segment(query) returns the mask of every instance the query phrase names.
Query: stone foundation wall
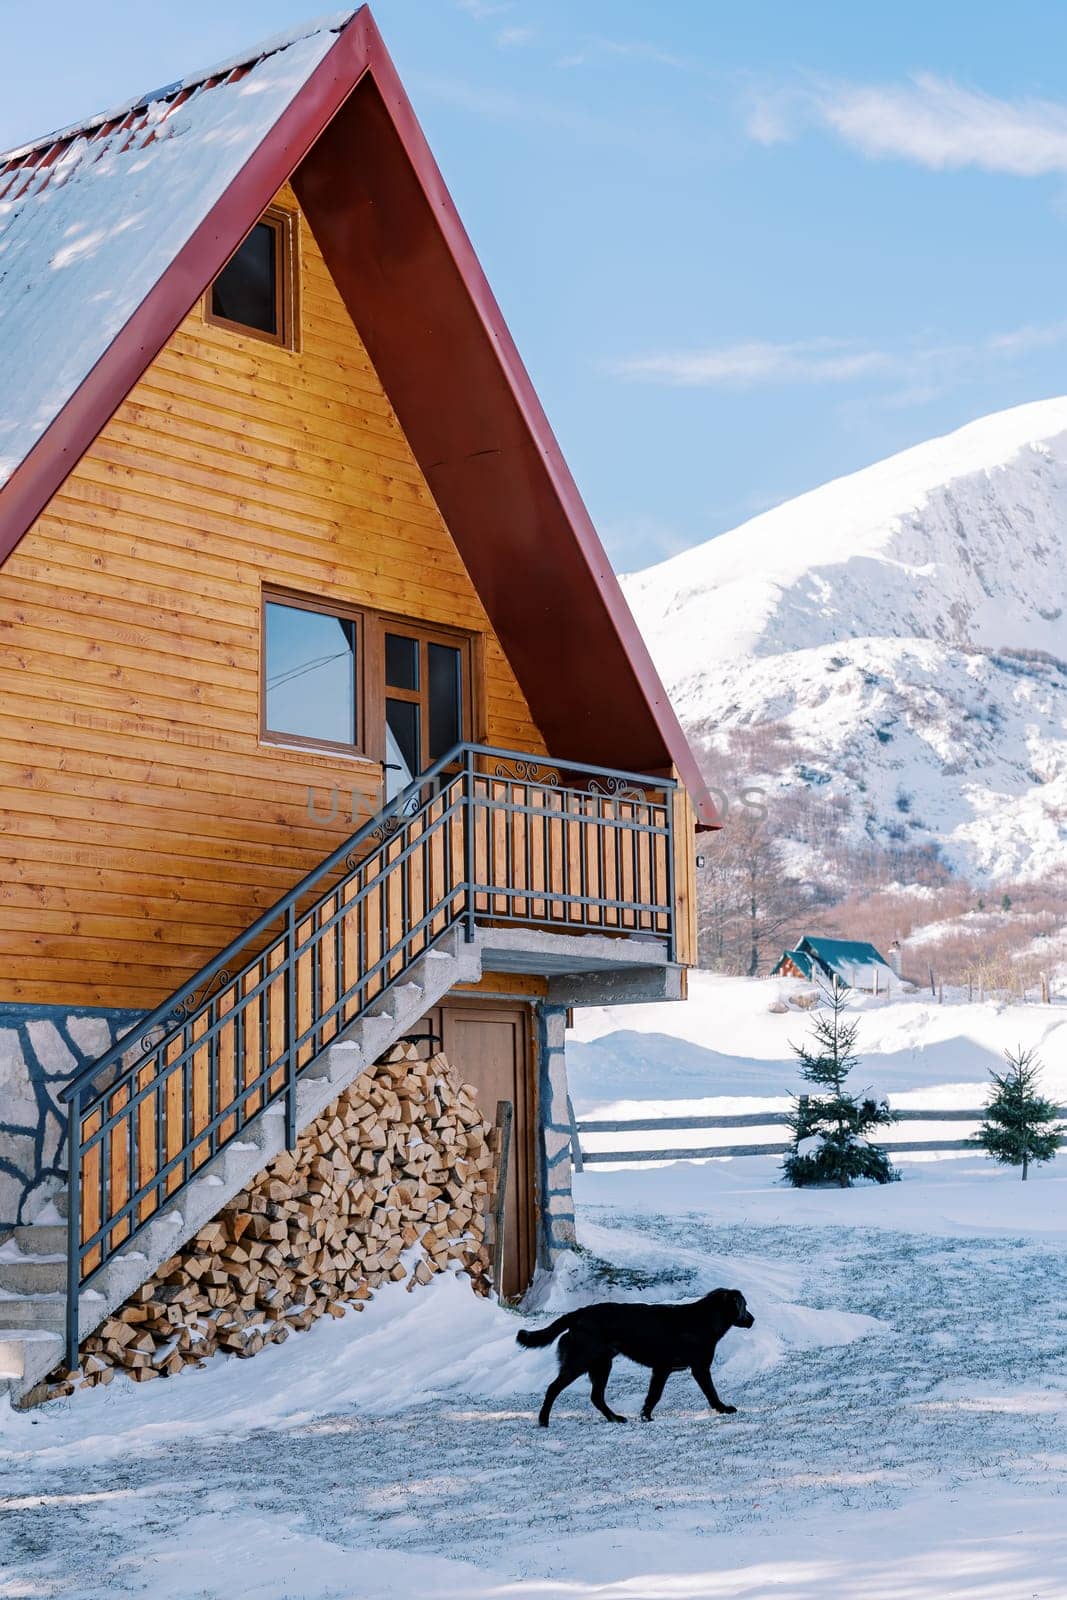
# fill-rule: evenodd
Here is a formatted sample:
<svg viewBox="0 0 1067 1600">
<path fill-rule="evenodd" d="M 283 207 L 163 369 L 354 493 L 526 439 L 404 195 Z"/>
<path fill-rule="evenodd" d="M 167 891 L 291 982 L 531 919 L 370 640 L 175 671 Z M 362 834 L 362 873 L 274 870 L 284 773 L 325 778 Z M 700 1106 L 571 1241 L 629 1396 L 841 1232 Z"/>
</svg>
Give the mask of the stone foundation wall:
<svg viewBox="0 0 1067 1600">
<path fill-rule="evenodd" d="M 551 1267 L 561 1252 L 572 1249 L 575 1243 L 575 1224 L 572 1185 L 570 1101 L 568 1094 L 565 1050 L 566 1008 L 547 1006 L 539 1007 L 540 1039 L 539 1057 L 540 1151 L 539 1195 L 541 1218 L 541 1265 Z"/>
<path fill-rule="evenodd" d="M 0 1238 L 17 1224 L 31 1221 L 50 1195 L 66 1181 L 66 1113 L 57 1096 L 66 1082 L 85 1064 L 96 1059 L 135 1023 L 138 1013 L 99 1010 L 71 1013 L 55 1007 L 0 1005 Z"/>
</svg>

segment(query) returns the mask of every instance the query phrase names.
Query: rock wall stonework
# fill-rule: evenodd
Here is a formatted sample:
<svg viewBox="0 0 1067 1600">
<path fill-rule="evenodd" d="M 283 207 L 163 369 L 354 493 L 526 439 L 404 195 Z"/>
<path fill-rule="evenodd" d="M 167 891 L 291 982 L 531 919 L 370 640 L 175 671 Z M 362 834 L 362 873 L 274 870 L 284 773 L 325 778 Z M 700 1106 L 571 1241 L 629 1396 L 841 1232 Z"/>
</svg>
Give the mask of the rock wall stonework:
<svg viewBox="0 0 1067 1600">
<path fill-rule="evenodd" d="M 540 1009 L 540 1179 L 541 1233 L 543 1264 L 550 1267 L 561 1252 L 573 1248 L 576 1242 L 571 1159 L 571 1116 L 567 1082 L 565 1047 L 566 1009 L 546 1006 Z"/>
<path fill-rule="evenodd" d="M 53 1007 L 0 1005 L 0 1237 L 17 1224 L 30 1221 L 52 1193 L 66 1182 L 66 1115 L 57 1095 L 75 1071 L 104 1052 L 136 1022 L 136 1013 L 112 1011 L 69 1013 Z"/>
</svg>

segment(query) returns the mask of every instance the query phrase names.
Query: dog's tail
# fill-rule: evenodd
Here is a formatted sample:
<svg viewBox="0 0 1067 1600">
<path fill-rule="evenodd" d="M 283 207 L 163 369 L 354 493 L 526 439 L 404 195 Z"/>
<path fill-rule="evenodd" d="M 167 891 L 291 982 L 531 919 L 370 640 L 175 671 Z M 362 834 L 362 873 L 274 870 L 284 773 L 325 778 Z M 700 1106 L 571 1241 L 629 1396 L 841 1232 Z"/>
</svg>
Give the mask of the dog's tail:
<svg viewBox="0 0 1067 1600">
<path fill-rule="evenodd" d="M 538 1329 L 520 1329 L 516 1336 L 517 1343 L 524 1348 L 542 1348 L 551 1344 L 569 1328 L 573 1315 L 569 1313 L 560 1317 L 546 1327 Z"/>
</svg>

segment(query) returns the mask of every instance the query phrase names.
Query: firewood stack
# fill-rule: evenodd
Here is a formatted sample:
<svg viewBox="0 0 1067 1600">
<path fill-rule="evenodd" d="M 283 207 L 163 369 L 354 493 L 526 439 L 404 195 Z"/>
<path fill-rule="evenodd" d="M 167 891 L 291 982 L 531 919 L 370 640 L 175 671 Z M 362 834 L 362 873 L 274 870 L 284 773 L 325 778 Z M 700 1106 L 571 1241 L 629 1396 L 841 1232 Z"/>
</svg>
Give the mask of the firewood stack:
<svg viewBox="0 0 1067 1600">
<path fill-rule="evenodd" d="M 482 1118 L 472 1086 L 464 1083 L 442 1053 L 421 1061 L 414 1047 L 401 1045 L 354 1081 L 328 1110 L 302 1133 L 294 1152 L 283 1152 L 81 1345 L 81 1387 L 109 1383 L 118 1369 L 140 1382 L 175 1374 L 220 1351 L 246 1358 L 326 1315 L 342 1317 L 348 1308 L 360 1309 L 378 1285 L 407 1278 L 409 1291 L 451 1267 L 465 1270 L 479 1295 L 491 1292 L 491 1258 L 487 1232 L 498 1167 L 499 1133 Z M 72 1373 L 58 1373 L 51 1394 L 70 1393 Z"/>
</svg>

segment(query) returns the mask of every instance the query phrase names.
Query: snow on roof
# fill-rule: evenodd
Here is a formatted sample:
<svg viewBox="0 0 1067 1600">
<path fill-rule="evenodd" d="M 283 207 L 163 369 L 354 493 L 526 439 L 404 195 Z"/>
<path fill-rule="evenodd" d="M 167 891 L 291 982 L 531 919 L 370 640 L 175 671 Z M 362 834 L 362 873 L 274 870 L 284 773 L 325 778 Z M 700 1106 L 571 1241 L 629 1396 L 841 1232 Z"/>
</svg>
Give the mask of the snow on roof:
<svg viewBox="0 0 1067 1600">
<path fill-rule="evenodd" d="M 323 59 L 349 12 L 276 39 L 204 73 L 192 74 L 123 107 L 0 156 L 0 488 L 49 426 Z"/>
<path fill-rule="evenodd" d="M 879 982 L 891 987 L 897 975 L 873 945 L 867 942 L 842 940 L 819 936 L 804 936 L 794 949 L 785 950 L 771 973 L 776 975 L 788 959 L 804 976 L 811 978 L 816 975 L 812 968 L 819 968 L 825 975 L 836 978 L 846 986 L 863 987 L 874 982 L 876 974 Z"/>
<path fill-rule="evenodd" d="M 889 965 L 873 945 L 867 942 L 835 939 L 821 936 L 806 936 L 799 942 L 798 951 L 790 953 L 795 962 L 798 953 L 806 953 L 814 957 L 821 967 L 847 985 L 861 986 L 865 977 L 872 980 L 874 972 L 891 979 L 894 975 Z"/>
<path fill-rule="evenodd" d="M 882 965 L 887 965 L 873 944 L 863 941 L 841 940 L 823 936 L 805 936 L 800 943 L 800 948 L 806 949 L 827 960 L 845 960 L 858 963 L 875 962 Z"/>
</svg>

